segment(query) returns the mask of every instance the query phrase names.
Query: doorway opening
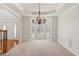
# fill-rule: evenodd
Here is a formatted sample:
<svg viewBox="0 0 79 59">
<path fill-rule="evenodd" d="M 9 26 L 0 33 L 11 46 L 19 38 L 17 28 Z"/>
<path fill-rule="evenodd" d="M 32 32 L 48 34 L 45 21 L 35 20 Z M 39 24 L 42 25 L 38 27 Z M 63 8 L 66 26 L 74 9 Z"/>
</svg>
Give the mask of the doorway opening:
<svg viewBox="0 0 79 59">
<path fill-rule="evenodd" d="M 30 25 L 31 33 L 31 39 L 34 40 L 50 40 L 51 38 L 52 25 L 50 24 L 52 24 L 51 19 L 50 17 L 46 17 L 46 23 L 44 24 L 40 24 L 40 27 L 39 24 L 35 23 L 34 23 L 31 21 L 35 18 L 33 17 L 32 16 L 30 20 L 31 26 Z"/>
</svg>

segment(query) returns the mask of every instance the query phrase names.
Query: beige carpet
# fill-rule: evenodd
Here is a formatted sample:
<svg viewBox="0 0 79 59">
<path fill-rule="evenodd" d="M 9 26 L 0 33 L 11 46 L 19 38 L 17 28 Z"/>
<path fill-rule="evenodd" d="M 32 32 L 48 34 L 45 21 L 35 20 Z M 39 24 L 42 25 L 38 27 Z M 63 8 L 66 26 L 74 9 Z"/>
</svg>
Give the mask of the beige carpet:
<svg viewBox="0 0 79 59">
<path fill-rule="evenodd" d="M 73 56 L 73 54 L 71 53 L 66 49 L 58 43 L 54 41 L 48 40 L 31 40 L 33 41 L 25 42 L 21 43 L 17 45 L 17 46 L 12 49 L 11 50 L 7 55 L 12 56 Z"/>
</svg>

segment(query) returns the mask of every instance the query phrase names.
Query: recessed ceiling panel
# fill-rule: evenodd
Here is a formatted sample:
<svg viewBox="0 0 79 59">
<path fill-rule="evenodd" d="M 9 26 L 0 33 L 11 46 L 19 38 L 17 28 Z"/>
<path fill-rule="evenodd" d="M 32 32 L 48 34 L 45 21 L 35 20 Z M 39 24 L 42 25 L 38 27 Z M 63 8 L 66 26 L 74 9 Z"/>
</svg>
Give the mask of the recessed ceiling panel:
<svg viewBox="0 0 79 59">
<path fill-rule="evenodd" d="M 38 12 L 39 8 L 39 4 L 37 3 L 21 3 L 19 4 L 23 7 L 24 11 L 31 12 Z M 58 3 L 40 3 L 40 8 L 41 12 L 48 12 L 52 10 L 56 10 L 56 7 L 60 4 Z"/>
</svg>

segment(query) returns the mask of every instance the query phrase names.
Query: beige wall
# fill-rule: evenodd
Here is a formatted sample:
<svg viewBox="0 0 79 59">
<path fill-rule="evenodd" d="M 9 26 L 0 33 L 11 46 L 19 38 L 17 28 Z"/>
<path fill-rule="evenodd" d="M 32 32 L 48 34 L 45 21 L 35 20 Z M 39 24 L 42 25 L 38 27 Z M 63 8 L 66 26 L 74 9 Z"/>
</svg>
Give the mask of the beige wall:
<svg viewBox="0 0 79 59">
<path fill-rule="evenodd" d="M 58 41 L 67 48 L 71 51 L 76 55 L 79 55 L 79 5 L 76 5 L 68 9 L 61 14 L 60 14 L 58 18 L 59 18 L 58 21 L 58 31 L 59 35 L 58 36 L 59 40 Z"/>
<path fill-rule="evenodd" d="M 28 16 L 23 16 L 22 19 L 22 40 L 25 41 L 29 40 L 30 38 L 30 17 Z"/>
<path fill-rule="evenodd" d="M 16 22 L 16 39 L 22 40 L 21 36 L 22 38 L 22 32 L 21 34 L 22 30 L 21 26 L 22 28 L 21 24 L 22 22 L 21 21 L 17 19 Z"/>
<path fill-rule="evenodd" d="M 23 16 L 22 19 L 22 40 L 25 41 L 32 39 L 31 38 L 32 33 L 30 31 L 30 24 L 31 26 L 30 19 L 31 19 L 30 16 Z M 50 34 L 50 39 L 55 40 L 57 40 L 57 17 L 56 16 L 52 16 L 47 18 L 49 19 L 47 20 L 51 19 L 51 20 L 50 24 L 51 22 L 50 27 L 51 27 L 50 30 L 51 31 Z"/>
<path fill-rule="evenodd" d="M 58 41 L 57 40 L 57 34 L 58 34 L 57 30 L 58 32 L 57 27 L 58 27 L 57 20 L 58 22 L 57 16 L 52 16 L 51 19 L 52 19 L 52 23 L 51 24 L 52 28 L 49 29 L 52 29 L 50 33 L 51 33 L 52 40 Z"/>
</svg>

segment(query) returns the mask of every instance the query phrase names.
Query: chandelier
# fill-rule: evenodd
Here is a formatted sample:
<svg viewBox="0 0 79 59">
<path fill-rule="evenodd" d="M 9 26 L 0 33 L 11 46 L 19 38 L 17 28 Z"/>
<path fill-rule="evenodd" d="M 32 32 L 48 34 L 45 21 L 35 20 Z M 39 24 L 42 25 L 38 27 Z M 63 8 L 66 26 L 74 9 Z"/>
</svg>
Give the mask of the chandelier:
<svg viewBox="0 0 79 59">
<path fill-rule="evenodd" d="M 40 2 L 38 6 L 39 7 L 38 10 L 39 8 L 38 15 L 36 18 L 37 19 L 32 20 L 32 22 L 40 25 L 41 24 L 45 24 L 46 23 L 46 19 L 45 18 L 41 16 L 40 7 Z"/>
</svg>

